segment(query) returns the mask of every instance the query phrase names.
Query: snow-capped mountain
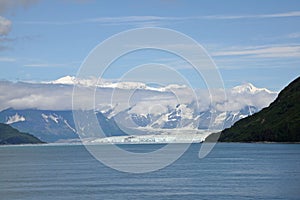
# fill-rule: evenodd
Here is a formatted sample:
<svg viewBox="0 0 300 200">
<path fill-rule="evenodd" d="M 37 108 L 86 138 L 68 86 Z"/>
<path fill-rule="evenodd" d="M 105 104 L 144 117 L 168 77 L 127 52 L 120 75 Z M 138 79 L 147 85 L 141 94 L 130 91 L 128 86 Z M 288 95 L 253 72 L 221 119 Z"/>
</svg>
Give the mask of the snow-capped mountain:
<svg viewBox="0 0 300 200">
<path fill-rule="evenodd" d="M 53 142 L 62 139 L 70 139 L 77 138 L 76 132 L 74 128 L 74 124 L 72 116 L 72 112 L 64 111 L 53 111 L 41 110 L 29 109 L 23 110 L 7 109 L 0 112 L 0 122 L 9 124 L 23 132 L 27 132 L 34 135 L 43 141 L 49 142 Z M 20 120 L 11 120 L 18 118 Z"/>
<path fill-rule="evenodd" d="M 186 86 L 182 85 L 175 84 L 171 84 L 164 87 L 152 87 L 147 85 L 147 84 L 139 82 L 130 82 L 126 81 L 118 82 L 113 82 L 92 77 L 88 79 L 83 79 L 77 78 L 73 76 L 65 76 L 53 81 L 48 82 L 44 82 L 47 84 L 48 83 L 52 84 L 73 85 L 78 85 L 88 87 L 110 88 L 116 89 L 121 89 L 130 90 L 135 89 L 150 90 L 163 92 L 165 91 L 169 91 L 173 89 L 179 89 L 186 88 Z"/>
<path fill-rule="evenodd" d="M 73 114 L 71 110 L 63 111 L 40 110 L 32 109 L 19 110 L 11 109 L 7 109 L 0 112 L 0 122 L 3 123 L 9 124 L 14 127 L 23 132 L 29 132 L 43 141 L 50 142 L 55 142 L 61 140 L 79 139 L 76 131 L 74 122 L 73 118 Z M 108 119 L 99 112 L 96 113 L 98 119 L 101 126 L 105 131 L 107 136 L 120 136 L 125 134 L 120 130 L 118 128 L 112 119 Z M 14 120 L 18 118 L 20 120 Z"/>
<path fill-rule="evenodd" d="M 250 94 L 256 94 L 262 92 L 272 94 L 276 93 L 274 92 L 273 92 L 265 88 L 258 88 L 253 85 L 254 84 L 249 83 L 245 83 L 245 84 L 233 87 L 231 91 L 232 93 L 237 94 L 247 93 Z"/>
<path fill-rule="evenodd" d="M 169 107 L 167 112 L 156 115 L 151 113 L 139 114 L 130 112 L 131 109 L 128 109 L 117 114 L 114 118 L 121 127 L 128 127 L 132 128 L 145 127 L 155 129 L 176 129 L 185 128 L 205 130 L 208 129 L 220 129 L 227 128 L 234 124 L 235 122 L 252 114 L 260 110 L 253 106 L 246 106 L 242 109 L 238 111 L 233 111 L 225 112 L 209 110 L 203 111 L 197 113 L 190 105 L 182 105 L 178 104 L 173 108 Z M 103 115 L 110 116 L 104 112 Z"/>
<path fill-rule="evenodd" d="M 60 84 L 67 84 L 71 85 L 79 83 L 78 82 L 74 76 L 64 76 L 66 77 L 62 77 L 58 79 L 53 81 L 47 82 L 45 83 Z"/>
<path fill-rule="evenodd" d="M 226 90 L 227 99 L 223 100 L 216 89 L 216 99 L 210 99 L 209 94 L 196 89 L 197 99 L 193 98 L 191 90 L 184 86 L 174 84 L 155 88 L 142 83 L 134 82 L 124 82 L 116 83 L 105 81 L 99 81 L 95 79 L 79 79 L 69 76 L 67 76 L 51 82 L 43 83 L 0 82 L 0 90 L 7 91 L 15 91 L 8 95 L 5 91 L 0 99 L 0 107 L 2 110 L 0 113 L 0 122 L 9 124 L 23 132 L 28 132 L 44 141 L 51 142 L 62 140 L 78 138 L 75 128 L 72 111 L 80 108 L 72 107 L 72 97 L 73 85 L 80 84 L 82 91 L 79 101 L 84 106 L 86 101 L 90 100 L 85 90 L 97 89 L 95 96 L 95 108 L 87 108 L 94 111 L 102 128 L 107 136 L 115 136 L 136 134 L 137 135 L 150 133 L 154 135 L 163 131 L 173 132 L 171 130 L 218 130 L 229 127 L 239 120 L 258 111 L 267 106 L 276 98 L 277 94 L 264 88 L 258 88 L 248 83 Z M 115 92 L 116 98 L 111 101 L 111 92 Z"/>
<path fill-rule="evenodd" d="M 108 118 L 108 112 L 98 112 L 96 113 L 99 123 L 107 136 L 126 136 L 126 134 L 144 135 L 148 133 L 155 134 L 161 133 L 164 130 L 168 132 L 182 130 L 182 132 L 186 132 L 188 130 L 200 130 L 204 131 L 209 129 L 214 131 L 217 126 L 220 130 L 219 122 L 224 129 L 232 125 L 238 120 L 258 111 L 258 109 L 254 107 L 246 107 L 240 111 L 224 112 L 213 112 L 209 110 L 197 113 L 192 113 L 188 105 L 177 105 L 173 108 L 169 107 L 168 111 L 157 115 L 151 114 L 143 115 L 134 113 L 130 113 L 128 109 L 119 113 L 113 117 Z M 0 122 L 9 124 L 23 132 L 28 132 L 42 140 L 48 142 L 56 142 L 62 140 L 66 140 L 79 139 L 75 127 L 73 119 L 73 115 L 71 110 L 65 111 L 56 111 L 29 109 L 25 110 L 20 110 L 8 109 L 0 112 Z"/>
</svg>

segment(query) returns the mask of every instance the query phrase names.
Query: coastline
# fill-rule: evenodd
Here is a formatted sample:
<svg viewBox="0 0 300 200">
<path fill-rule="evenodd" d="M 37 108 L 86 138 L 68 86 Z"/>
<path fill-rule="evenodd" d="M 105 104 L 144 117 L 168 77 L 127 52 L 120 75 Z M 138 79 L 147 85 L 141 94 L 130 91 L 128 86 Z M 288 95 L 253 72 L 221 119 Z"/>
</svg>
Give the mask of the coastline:
<svg viewBox="0 0 300 200">
<path fill-rule="evenodd" d="M 0 148 L 5 147 L 30 147 L 43 146 L 47 147 L 54 146 L 73 146 L 98 145 L 143 145 L 159 145 L 178 144 L 195 144 L 210 143 L 214 143 L 212 142 L 206 141 L 208 142 L 203 141 L 205 142 L 197 142 L 187 143 L 181 142 L 159 143 L 124 143 L 87 143 L 85 144 L 81 142 L 60 143 L 59 142 L 55 143 L 32 144 L 2 144 L 1 143 Z M 253 142 L 219 142 L 219 141 L 215 143 L 228 144 L 300 144 L 300 142 L 271 142 L 267 141 Z"/>
</svg>

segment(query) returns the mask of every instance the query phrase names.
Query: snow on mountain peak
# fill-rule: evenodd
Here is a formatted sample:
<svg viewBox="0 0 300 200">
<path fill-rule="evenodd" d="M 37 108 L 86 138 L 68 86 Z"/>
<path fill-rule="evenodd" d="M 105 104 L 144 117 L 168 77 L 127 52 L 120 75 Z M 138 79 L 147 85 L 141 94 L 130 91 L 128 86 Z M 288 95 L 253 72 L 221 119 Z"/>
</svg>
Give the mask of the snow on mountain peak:
<svg viewBox="0 0 300 200">
<path fill-rule="evenodd" d="M 275 93 L 265 88 L 258 88 L 253 85 L 254 84 L 249 83 L 245 83 L 245 84 L 239 86 L 233 87 L 231 91 L 232 91 L 232 93 L 238 94 L 245 93 L 254 94 L 262 92 L 270 93 L 268 94 Z"/>
<path fill-rule="evenodd" d="M 88 87 L 111 88 L 113 89 L 118 88 L 116 89 L 132 90 L 136 89 L 149 90 L 155 91 L 164 92 L 181 89 L 187 89 L 188 87 L 184 85 L 171 84 L 163 87 L 152 87 L 147 85 L 147 84 L 140 82 L 120 81 L 122 82 L 112 82 L 105 80 L 100 80 L 100 81 L 96 78 L 81 79 L 73 76 L 66 76 L 50 82 L 47 82 L 53 84 L 58 84 L 73 85 L 78 84 L 82 86 Z M 276 92 L 271 91 L 265 88 L 258 88 L 253 85 L 254 84 L 248 83 L 246 83 L 241 85 L 233 87 L 231 90 L 232 95 L 233 94 L 255 94 L 259 93 L 276 94 Z"/>
<path fill-rule="evenodd" d="M 26 120 L 24 116 L 20 116 L 17 112 L 15 115 L 11 116 L 9 116 L 7 122 L 6 120 L 6 124 L 12 124 L 18 122 L 22 122 Z"/>
<path fill-rule="evenodd" d="M 116 83 L 109 83 L 98 85 L 100 87 L 111 88 L 128 89 L 146 89 L 146 84 L 137 82 L 118 82 Z"/>
<path fill-rule="evenodd" d="M 171 84 L 164 87 L 158 87 L 160 88 L 152 87 L 151 87 L 144 83 L 140 82 L 120 81 L 122 82 L 112 82 L 104 80 L 100 80 L 100 81 L 96 78 L 82 79 L 72 76 L 65 76 L 53 81 L 47 83 L 55 84 L 74 85 L 76 84 L 88 87 L 94 86 L 92 87 L 107 88 L 113 88 L 129 90 L 134 89 L 140 89 L 156 91 L 164 92 L 167 91 L 174 89 L 183 89 L 187 87 L 184 85 Z"/>
<path fill-rule="evenodd" d="M 66 76 L 61 78 L 60 78 L 51 82 L 51 83 L 56 84 L 75 84 L 76 82 L 76 78 L 73 76 Z"/>
</svg>

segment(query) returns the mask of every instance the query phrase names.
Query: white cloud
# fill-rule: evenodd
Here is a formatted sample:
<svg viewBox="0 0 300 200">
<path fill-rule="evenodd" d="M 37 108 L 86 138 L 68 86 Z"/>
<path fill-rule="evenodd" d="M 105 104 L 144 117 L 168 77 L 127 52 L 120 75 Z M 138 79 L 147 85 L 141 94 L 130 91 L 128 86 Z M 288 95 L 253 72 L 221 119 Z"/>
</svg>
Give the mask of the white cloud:
<svg viewBox="0 0 300 200">
<path fill-rule="evenodd" d="M 261 92 L 254 94 L 245 93 L 243 94 L 235 94 L 230 91 L 227 91 L 227 101 L 225 102 L 218 103 L 216 106 L 217 110 L 222 111 L 238 111 L 247 106 L 254 106 L 259 108 L 259 109 L 263 108 L 267 106 L 276 98 L 277 94 L 273 93 L 269 94 L 265 92 Z"/>
<path fill-rule="evenodd" d="M 93 23 L 97 23 L 103 25 L 113 25 L 111 26 L 120 25 L 148 26 L 146 25 L 157 26 L 161 25 L 164 23 L 176 22 L 176 23 L 180 22 L 184 22 L 188 20 L 226 20 L 249 19 L 260 19 L 277 18 L 296 17 L 300 17 L 300 11 L 290 11 L 292 12 L 287 12 L 267 14 L 240 15 L 212 15 L 194 16 L 178 17 L 148 16 L 132 16 L 110 17 L 100 17 L 85 19 L 81 19 L 70 21 L 20 21 L 20 23 L 30 24 L 53 25 L 71 25 L 78 24 Z"/>
<path fill-rule="evenodd" d="M 1 16 L 0 17 L 0 36 L 6 35 L 10 32 L 12 23 L 11 21 Z"/>
<path fill-rule="evenodd" d="M 0 14 L 4 13 L 11 10 L 21 7 L 26 8 L 32 4 L 37 2 L 39 0 L 0 0 Z M 12 21 L 9 20 L 1 16 L 0 17 L 0 43 L 14 40 L 14 39 L 3 37 L 4 36 L 8 35 L 11 30 L 12 25 Z M 10 49 L 10 47 L 5 45 L 0 45 L 0 51 Z"/>
<path fill-rule="evenodd" d="M 0 110 L 12 107 L 17 109 L 34 108 L 42 109 L 63 110 L 68 110 L 72 109 L 72 99 L 73 85 L 53 84 L 49 83 L 45 84 L 33 83 L 25 83 L 19 82 L 15 83 L 7 81 L 0 81 Z M 101 88 L 97 90 L 95 97 L 97 106 L 100 105 L 99 109 L 104 106 L 110 105 L 111 101 L 111 96 L 114 90 L 113 103 L 119 103 L 117 104 L 128 106 L 128 98 L 130 97 L 132 90 L 128 90 L 108 88 Z M 78 108 L 86 108 L 87 104 L 94 96 L 90 96 L 92 90 L 93 93 L 95 88 L 91 87 L 83 87 L 79 89 L 79 98 Z M 152 97 L 163 93 L 156 91 L 152 91 L 138 90 L 139 94 L 145 98 Z M 137 100 L 132 99 L 133 103 Z M 12 92 L 6 92 L 8 91 L 14 91 Z"/>
<path fill-rule="evenodd" d="M 6 11 L 20 7 L 26 8 L 31 5 L 39 1 L 37 0 L 0 0 L 0 13 L 6 12 Z"/>
<path fill-rule="evenodd" d="M 172 20 L 175 18 L 169 17 L 151 16 L 125 16 L 123 17 L 107 17 L 93 18 L 85 20 L 87 22 L 91 22 L 108 23 L 120 23 L 137 22 L 156 21 L 163 20 Z"/>
<path fill-rule="evenodd" d="M 66 64 L 52 63 L 53 64 L 49 63 L 36 63 L 32 64 L 26 64 L 23 66 L 28 67 L 64 67 L 68 65 Z"/>
<path fill-rule="evenodd" d="M 217 20 L 226 20 L 243 19 L 256 19 L 273 18 L 277 18 L 294 17 L 300 17 L 300 11 L 293 11 L 289 12 L 276 13 L 270 14 L 263 14 L 245 15 L 214 15 L 199 17 L 200 18 L 212 19 Z"/>
<path fill-rule="evenodd" d="M 286 17 L 300 17 L 300 11 L 293 11 L 289 12 L 285 12 L 281 13 L 269 14 L 258 15 L 259 18 L 271 18 Z"/>
<path fill-rule="evenodd" d="M 168 91 L 164 92 L 155 91 L 144 89 L 134 90 L 107 88 L 101 88 L 83 87 L 79 87 L 78 97 L 76 101 L 77 105 L 76 109 L 84 108 L 93 109 L 93 107 L 87 107 L 92 97 L 95 101 L 96 109 L 107 109 L 107 107 L 114 106 L 116 111 L 121 111 L 132 106 L 136 106 L 133 111 L 140 113 L 148 113 L 160 111 L 163 113 L 168 106 L 174 107 L 179 103 L 190 103 L 195 99 L 191 93 L 192 90 L 185 88 L 177 89 L 172 92 Z M 0 81 L 0 110 L 6 109 L 11 107 L 17 109 L 35 108 L 39 109 L 60 110 L 68 110 L 72 109 L 72 99 L 73 85 L 69 85 L 45 83 L 44 84 L 36 83 L 25 83 L 19 82 L 15 83 L 6 81 Z M 207 90 L 196 90 L 198 100 L 199 110 L 203 111 L 209 109 L 211 105 L 214 105 L 215 109 L 219 111 L 234 111 L 239 110 L 248 105 L 254 106 L 261 108 L 268 106 L 270 102 L 274 100 L 278 93 L 273 93 L 266 90 L 261 90 L 252 86 L 250 94 L 247 88 L 238 92 L 231 90 L 226 91 L 227 95 L 227 99 L 224 103 L 224 92 L 219 89 L 212 90 L 215 98 L 211 101 L 209 94 Z M 247 84 L 242 87 L 250 87 Z M 91 96 L 91 90 L 95 97 Z"/>
<path fill-rule="evenodd" d="M 81 62 L 77 61 L 75 61 L 67 63 L 51 63 L 47 61 L 36 59 L 23 59 L 24 61 L 28 63 L 29 64 L 25 64 L 22 66 L 27 67 L 71 67 L 80 65 Z"/>
<path fill-rule="evenodd" d="M 15 58 L 7 57 L 0 57 L 0 62 L 14 62 L 17 60 Z"/>
<path fill-rule="evenodd" d="M 216 56 L 248 56 L 260 58 L 300 58 L 300 45 L 281 45 L 275 46 L 277 45 L 273 45 L 269 46 L 265 46 L 247 47 L 236 47 L 230 48 L 220 51 L 215 52 L 211 55 Z"/>
<path fill-rule="evenodd" d="M 289 35 L 286 37 L 294 39 L 299 38 L 300 38 L 300 32 L 296 32 L 296 33 L 287 34 Z"/>
<path fill-rule="evenodd" d="M 22 21 L 19 23 L 30 24 L 51 25 L 68 25 L 81 24 L 92 23 L 96 23 L 104 25 L 109 25 L 113 26 L 120 25 L 160 25 L 162 21 L 169 21 L 177 19 L 181 20 L 179 19 L 181 18 L 170 17 L 150 16 L 124 16 L 120 17 L 103 17 L 93 18 L 83 19 L 68 21 Z"/>
</svg>

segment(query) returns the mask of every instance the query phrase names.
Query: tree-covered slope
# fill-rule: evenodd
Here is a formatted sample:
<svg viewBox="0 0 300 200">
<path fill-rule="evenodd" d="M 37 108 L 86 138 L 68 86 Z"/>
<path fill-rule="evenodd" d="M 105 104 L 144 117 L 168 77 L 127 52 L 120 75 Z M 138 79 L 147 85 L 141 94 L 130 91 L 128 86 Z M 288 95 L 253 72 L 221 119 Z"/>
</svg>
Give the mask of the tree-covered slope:
<svg viewBox="0 0 300 200">
<path fill-rule="evenodd" d="M 219 141 L 226 142 L 257 142 L 261 141 L 280 142 L 300 142 L 300 77 L 292 82 L 285 88 L 280 92 L 277 98 L 269 107 L 265 108 L 259 112 L 252 115 L 241 120 L 237 122 L 230 128 L 223 130 L 220 136 Z"/>
<path fill-rule="evenodd" d="M 3 144 L 34 144 L 43 143 L 42 141 L 35 137 L 27 133 L 23 133 L 18 131 L 17 129 L 13 128 L 9 125 L 1 123 L 0 124 L 0 145 Z"/>
</svg>

